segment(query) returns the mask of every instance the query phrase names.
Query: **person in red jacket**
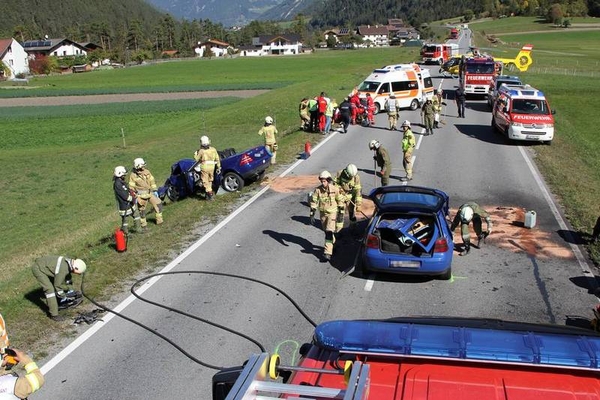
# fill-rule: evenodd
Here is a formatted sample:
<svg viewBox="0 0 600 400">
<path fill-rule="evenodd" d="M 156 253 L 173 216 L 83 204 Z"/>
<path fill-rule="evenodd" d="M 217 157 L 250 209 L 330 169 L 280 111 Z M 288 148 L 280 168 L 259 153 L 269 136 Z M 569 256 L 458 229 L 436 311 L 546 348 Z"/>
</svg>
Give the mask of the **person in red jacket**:
<svg viewBox="0 0 600 400">
<path fill-rule="evenodd" d="M 319 127 L 320 133 L 324 133 L 325 129 L 326 122 L 326 118 L 325 114 L 327 107 L 328 103 L 325 92 L 321 92 L 321 93 L 317 100 L 318 104 Z"/>
<path fill-rule="evenodd" d="M 356 124 L 356 117 L 360 107 L 360 100 L 359 96 L 357 92 L 355 92 L 351 95 L 350 99 L 351 109 L 351 124 Z"/>
<path fill-rule="evenodd" d="M 370 125 L 374 125 L 375 124 L 374 120 L 374 116 L 375 108 L 374 101 L 369 92 L 366 94 L 367 104 L 367 114 Z"/>
</svg>

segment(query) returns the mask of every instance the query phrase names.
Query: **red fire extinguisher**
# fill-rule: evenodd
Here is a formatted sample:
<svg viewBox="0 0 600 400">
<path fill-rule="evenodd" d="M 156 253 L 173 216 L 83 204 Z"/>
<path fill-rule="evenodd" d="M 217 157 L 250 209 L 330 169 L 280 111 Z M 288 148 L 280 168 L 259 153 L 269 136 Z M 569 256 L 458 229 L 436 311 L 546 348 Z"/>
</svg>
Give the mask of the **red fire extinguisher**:
<svg viewBox="0 0 600 400">
<path fill-rule="evenodd" d="M 127 238 L 123 230 L 118 227 L 117 227 L 114 234 L 115 240 L 115 247 L 118 252 L 123 252 L 127 250 Z"/>
<path fill-rule="evenodd" d="M 304 148 L 304 158 L 307 159 L 311 154 L 311 145 L 310 141 L 306 141 Z"/>
</svg>

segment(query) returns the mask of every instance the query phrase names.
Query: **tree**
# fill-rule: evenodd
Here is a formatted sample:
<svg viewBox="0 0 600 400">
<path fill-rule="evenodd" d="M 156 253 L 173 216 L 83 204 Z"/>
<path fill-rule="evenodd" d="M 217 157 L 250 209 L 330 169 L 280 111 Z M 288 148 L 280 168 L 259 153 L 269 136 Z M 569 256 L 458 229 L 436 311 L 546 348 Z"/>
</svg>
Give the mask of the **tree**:
<svg viewBox="0 0 600 400">
<path fill-rule="evenodd" d="M 334 48 L 337 43 L 337 41 L 334 35 L 330 34 L 327 39 L 326 42 L 328 48 Z"/>
<path fill-rule="evenodd" d="M 571 23 L 569 19 L 564 19 L 562 23 L 562 26 L 565 28 L 569 28 L 571 25 Z"/>
<path fill-rule="evenodd" d="M 468 9 L 464 11 L 464 15 L 463 20 L 466 22 L 468 22 L 472 20 L 474 16 L 474 14 L 473 10 L 469 9 Z"/>
<path fill-rule="evenodd" d="M 562 7 L 560 3 L 555 3 L 549 8 L 548 12 L 547 17 L 548 22 L 552 22 L 556 25 L 560 25 L 562 23 L 563 13 Z"/>
<path fill-rule="evenodd" d="M 127 33 L 127 44 L 130 49 L 137 51 L 140 49 L 140 45 L 144 42 L 144 35 L 141 22 L 135 19 L 130 21 Z"/>
</svg>

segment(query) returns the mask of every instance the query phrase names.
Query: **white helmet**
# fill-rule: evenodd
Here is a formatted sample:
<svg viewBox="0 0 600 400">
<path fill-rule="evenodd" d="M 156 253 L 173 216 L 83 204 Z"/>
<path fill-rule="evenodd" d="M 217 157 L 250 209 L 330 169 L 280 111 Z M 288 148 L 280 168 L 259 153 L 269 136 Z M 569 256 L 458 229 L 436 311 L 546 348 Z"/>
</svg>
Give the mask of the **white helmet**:
<svg viewBox="0 0 600 400">
<path fill-rule="evenodd" d="M 265 123 L 268 124 L 273 124 L 273 118 L 269 116 L 268 115 L 265 119 Z"/>
<path fill-rule="evenodd" d="M 346 174 L 350 177 L 355 177 L 358 171 L 356 165 L 352 164 L 348 164 L 348 165 L 345 169 Z"/>
<path fill-rule="evenodd" d="M 200 138 L 200 142 L 201 146 L 209 146 L 210 144 L 210 140 L 207 136 L 203 136 Z"/>
<path fill-rule="evenodd" d="M 140 169 L 144 167 L 145 167 L 146 164 L 143 158 L 136 158 L 134 161 L 134 168 L 136 169 Z"/>
<path fill-rule="evenodd" d="M 376 140 L 371 140 L 369 144 L 369 149 L 372 150 L 378 149 L 380 147 L 380 143 Z"/>
<path fill-rule="evenodd" d="M 473 217 L 474 212 L 472 208 L 468 206 L 461 208 L 460 215 L 461 220 L 463 223 L 467 223 L 471 221 Z"/>
<path fill-rule="evenodd" d="M 120 178 L 126 175 L 127 172 L 125 167 L 123 166 L 116 166 L 114 170 L 114 176 L 118 178 Z"/>
<path fill-rule="evenodd" d="M 396 98 L 394 91 L 393 93 L 392 91 L 389 95 L 390 98 Z"/>
<path fill-rule="evenodd" d="M 328 179 L 326 180 L 331 180 L 332 177 L 330 173 L 326 170 L 323 170 L 319 176 L 319 180 Z"/>
<path fill-rule="evenodd" d="M 74 259 L 72 262 L 72 269 L 77 272 L 75 273 L 83 274 L 86 270 L 87 267 L 85 262 L 83 260 L 79 259 Z"/>
<path fill-rule="evenodd" d="M 406 120 L 404 121 L 403 122 L 401 126 L 403 127 L 406 126 L 410 128 L 411 126 L 411 125 L 410 121 Z"/>
</svg>

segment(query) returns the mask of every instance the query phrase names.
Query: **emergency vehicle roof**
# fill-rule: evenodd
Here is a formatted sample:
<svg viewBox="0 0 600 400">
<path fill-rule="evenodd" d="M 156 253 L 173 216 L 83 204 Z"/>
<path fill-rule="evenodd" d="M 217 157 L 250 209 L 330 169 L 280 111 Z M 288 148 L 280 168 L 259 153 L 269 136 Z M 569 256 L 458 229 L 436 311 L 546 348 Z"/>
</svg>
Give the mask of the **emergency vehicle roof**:
<svg viewBox="0 0 600 400">
<path fill-rule="evenodd" d="M 544 93 L 534 88 L 529 85 L 512 85 L 502 84 L 498 90 L 502 94 L 504 94 L 513 97 L 526 97 L 545 98 Z"/>
</svg>

